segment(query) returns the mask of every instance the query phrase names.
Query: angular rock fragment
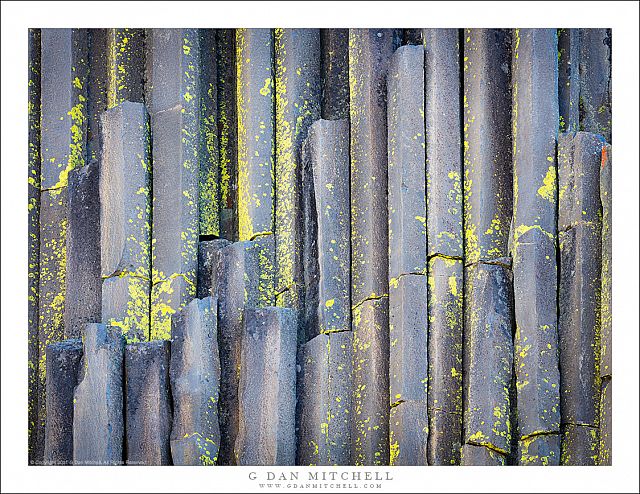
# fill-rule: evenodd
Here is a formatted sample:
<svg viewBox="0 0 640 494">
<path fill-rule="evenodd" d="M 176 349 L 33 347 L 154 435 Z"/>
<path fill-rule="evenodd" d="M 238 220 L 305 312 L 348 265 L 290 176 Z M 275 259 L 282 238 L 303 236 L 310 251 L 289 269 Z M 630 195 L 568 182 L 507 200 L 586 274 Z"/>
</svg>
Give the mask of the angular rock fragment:
<svg viewBox="0 0 640 494">
<path fill-rule="evenodd" d="M 598 457 L 599 435 L 598 428 L 584 425 L 564 424 L 562 429 L 560 465 L 577 466 L 593 466 L 597 464 Z"/>
<path fill-rule="evenodd" d="M 579 28 L 580 46 L 580 126 L 586 131 L 603 135 L 607 142 L 611 142 L 611 56 L 612 36 L 611 29 Z"/>
<path fill-rule="evenodd" d="M 168 341 L 150 341 L 127 345 L 125 349 L 124 364 L 126 410 L 125 414 L 126 430 L 126 460 L 128 465 L 171 465 L 171 457 L 169 442 L 172 415 L 169 384 L 169 371 L 170 349 Z"/>
<path fill-rule="evenodd" d="M 395 279 L 404 274 L 426 274 L 426 222 L 424 108 L 424 49 L 420 46 L 405 45 L 399 48 L 391 58 L 387 75 L 388 107 L 387 111 L 388 123 L 388 192 L 389 278 Z"/>
<path fill-rule="evenodd" d="M 47 345 L 46 376 L 46 418 L 44 448 L 44 465 L 73 465 L 73 429 L 74 407 L 74 389 L 77 383 L 82 355 L 82 339 L 69 339 Z"/>
<path fill-rule="evenodd" d="M 427 451 L 429 432 L 429 421 L 427 413 L 427 404 L 423 401 L 405 401 L 391 408 L 390 415 L 390 465 L 409 466 L 427 466 Z"/>
<path fill-rule="evenodd" d="M 465 313 L 465 336 L 463 380 L 465 391 L 463 395 L 464 423 L 464 442 L 489 448 L 505 455 L 510 452 L 511 435 L 510 412 L 510 390 L 513 370 L 512 308 L 511 275 L 508 269 L 500 265 L 480 263 L 469 267 L 466 272 L 465 291 L 467 298 Z"/>
<path fill-rule="evenodd" d="M 297 318 L 294 310 L 282 308 L 269 307 L 262 309 L 247 309 L 245 314 L 239 387 L 239 419 L 238 436 L 235 444 L 234 453 L 238 465 L 294 465 L 295 459 L 296 354 L 297 330 Z"/>
<path fill-rule="evenodd" d="M 390 285 L 389 298 L 389 337 L 390 343 L 389 366 L 389 404 L 401 401 L 427 402 L 428 360 L 428 341 L 427 280 L 426 276 L 408 274 L 397 279 Z"/>
<path fill-rule="evenodd" d="M 217 294 L 219 285 L 218 278 L 218 273 L 217 269 L 220 250 L 230 244 L 229 240 L 221 239 L 216 239 L 207 241 L 200 241 L 198 247 L 198 263 L 197 286 L 196 298 L 205 298 L 210 295 Z"/>
<path fill-rule="evenodd" d="M 83 362 L 78 384 L 74 391 L 73 450 L 74 465 L 119 465 L 123 463 L 124 422 L 123 401 L 123 361 L 125 341 L 119 328 L 102 324 L 92 323 L 85 326 L 83 345 Z"/>
<path fill-rule="evenodd" d="M 96 160 L 85 166 L 71 171 L 68 178 L 68 197 L 69 219 L 67 235 L 66 291 L 65 298 L 74 302 L 67 305 L 65 309 L 65 338 L 80 338 L 85 324 L 89 322 L 97 322 L 101 320 L 101 289 L 100 224 L 99 165 Z"/>
<path fill-rule="evenodd" d="M 421 30 L 425 53 L 424 74 L 425 94 L 426 191 L 428 212 L 426 222 L 427 226 L 428 256 L 439 254 L 460 258 L 463 254 L 462 201 L 462 173 L 460 105 L 460 84 L 459 29 L 438 29 L 430 28 Z"/>
<path fill-rule="evenodd" d="M 302 151 L 304 163 L 303 176 L 304 241 L 305 313 L 306 341 L 323 332 L 347 330 L 351 328 L 350 241 L 348 121 L 344 120 L 335 121 L 319 120 L 312 125 Z"/>
<path fill-rule="evenodd" d="M 462 417 L 461 413 L 452 413 L 437 409 L 429 408 L 429 427 L 428 464 L 441 466 L 450 465 L 460 465 L 462 430 Z"/>
<path fill-rule="evenodd" d="M 349 29 L 320 29 L 322 56 L 322 118 L 328 120 L 348 119 L 349 115 Z"/>
<path fill-rule="evenodd" d="M 492 449 L 486 447 L 469 444 L 464 444 L 461 449 L 461 465 L 466 466 L 504 466 L 507 464 L 506 460 L 506 456 Z"/>
<path fill-rule="evenodd" d="M 299 380 L 299 404 L 297 464 L 304 465 L 349 465 L 350 458 L 352 401 L 352 365 L 351 356 L 353 349 L 352 332 L 347 331 L 335 333 L 317 335 L 303 346 L 301 364 L 302 376 Z"/>
<path fill-rule="evenodd" d="M 220 380 L 220 362 L 217 335 L 217 298 L 208 297 L 203 299 L 194 299 L 176 315 L 172 319 L 171 374 L 171 385 L 174 407 L 173 425 L 171 431 L 171 449 L 174 465 L 213 465 L 217 463 L 220 444 L 220 429 L 218 419 L 218 411 Z"/>
<path fill-rule="evenodd" d="M 522 466 L 557 466 L 560 462 L 560 446 L 561 438 L 559 433 L 553 434 L 543 434 L 531 436 L 520 440 L 518 444 L 518 464 Z"/>
</svg>

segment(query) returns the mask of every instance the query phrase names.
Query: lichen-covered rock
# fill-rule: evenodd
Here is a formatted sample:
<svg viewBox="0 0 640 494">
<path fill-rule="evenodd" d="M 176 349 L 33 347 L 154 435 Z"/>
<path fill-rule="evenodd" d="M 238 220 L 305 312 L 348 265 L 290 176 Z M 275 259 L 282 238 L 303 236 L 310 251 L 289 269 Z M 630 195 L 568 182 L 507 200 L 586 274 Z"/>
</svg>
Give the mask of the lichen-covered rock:
<svg viewBox="0 0 640 494">
<path fill-rule="evenodd" d="M 423 401 L 403 401 L 390 409 L 390 465 L 407 466 L 427 466 L 427 452 L 429 437 L 429 420 L 427 412 L 427 403 Z"/>
</svg>

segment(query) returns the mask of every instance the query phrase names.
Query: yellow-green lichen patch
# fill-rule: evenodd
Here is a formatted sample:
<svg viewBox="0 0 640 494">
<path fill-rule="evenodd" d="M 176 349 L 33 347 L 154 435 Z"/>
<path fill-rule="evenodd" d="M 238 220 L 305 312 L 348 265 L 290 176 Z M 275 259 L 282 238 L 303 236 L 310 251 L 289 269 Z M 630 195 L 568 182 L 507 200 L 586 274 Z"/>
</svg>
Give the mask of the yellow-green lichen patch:
<svg viewBox="0 0 640 494">
<path fill-rule="evenodd" d="M 552 165 L 553 166 L 549 166 L 548 170 L 543 180 L 543 185 L 538 188 L 537 192 L 539 196 L 548 201 L 555 204 L 555 199 L 557 186 L 557 182 L 556 167 Z"/>
</svg>

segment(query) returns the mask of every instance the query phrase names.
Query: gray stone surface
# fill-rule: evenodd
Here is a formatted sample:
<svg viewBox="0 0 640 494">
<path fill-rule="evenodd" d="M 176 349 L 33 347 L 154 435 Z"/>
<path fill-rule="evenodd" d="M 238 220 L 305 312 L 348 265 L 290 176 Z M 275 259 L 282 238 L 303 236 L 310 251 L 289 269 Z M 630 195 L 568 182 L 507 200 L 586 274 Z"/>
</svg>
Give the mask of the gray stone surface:
<svg viewBox="0 0 640 494">
<path fill-rule="evenodd" d="M 464 29 L 465 42 L 463 52 L 464 60 L 464 188 L 465 255 L 467 264 L 506 256 L 508 251 L 508 240 L 512 211 L 512 164 L 510 72 L 511 58 L 511 35 L 509 30 L 495 29 Z"/>
<path fill-rule="evenodd" d="M 600 395 L 600 322 L 601 258 L 601 244 L 600 227 L 587 224 L 582 224 L 560 234 L 559 324 L 558 329 L 559 339 L 561 379 L 560 398 L 563 423 L 597 426 Z"/>
<path fill-rule="evenodd" d="M 427 227 L 428 255 L 441 254 L 449 256 L 463 256 L 462 201 L 462 173 L 460 104 L 460 64 L 459 29 L 448 29 L 430 28 L 422 30 L 425 53 L 425 122 L 427 207 L 429 212 L 427 216 Z"/>
<path fill-rule="evenodd" d="M 297 319 L 295 311 L 290 309 L 270 307 L 262 309 L 248 309 L 245 314 L 239 387 L 239 420 L 238 435 L 234 450 L 235 457 L 238 465 L 293 465 L 296 457 L 295 432 Z"/>
<path fill-rule="evenodd" d="M 544 434 L 536 435 L 523 439 L 518 442 L 518 465 L 525 466 L 557 466 L 560 462 L 560 449 L 561 437 L 558 432 L 553 434 Z"/>
<path fill-rule="evenodd" d="M 390 437 L 390 465 L 407 466 L 427 466 L 427 452 L 429 437 L 429 421 L 427 411 L 427 403 L 423 401 L 405 401 L 391 408 L 389 433 Z"/>
<path fill-rule="evenodd" d="M 612 412 L 612 378 L 604 378 L 602 384 L 600 412 L 600 419 L 598 463 L 600 465 L 606 465 L 610 466 L 612 463 L 612 431 L 613 427 L 612 423 L 613 419 Z"/>
<path fill-rule="evenodd" d="M 196 296 L 196 286 L 187 275 L 178 274 L 173 276 L 166 280 L 158 282 L 152 285 L 151 290 L 150 339 L 171 339 L 171 319 L 173 315 L 177 313 Z"/>
<path fill-rule="evenodd" d="M 521 437 L 536 433 L 559 432 L 560 420 L 560 380 L 558 342 L 556 249 L 554 238 L 550 238 L 539 229 L 534 228 L 521 235 L 514 249 L 513 272 L 516 329 L 514 341 L 514 350 L 517 397 L 518 432 Z"/>
<path fill-rule="evenodd" d="M 563 231 L 582 223 L 590 223 L 599 224 L 601 220 L 601 209 L 599 183 L 599 173 L 601 165 L 604 143 L 601 136 L 585 132 L 560 134 L 558 145 L 559 204 L 558 219 L 558 230 Z"/>
<path fill-rule="evenodd" d="M 389 339 L 390 343 L 389 366 L 389 404 L 395 403 L 401 400 L 406 401 L 427 402 L 429 360 L 428 355 L 428 314 L 427 277 L 423 275 L 415 275 L 409 274 L 400 277 L 390 284 L 389 293 Z"/>
<path fill-rule="evenodd" d="M 387 202 L 387 73 L 391 56 L 400 43 L 400 32 L 392 29 L 349 29 L 350 120 L 352 259 L 352 305 L 356 306 L 368 298 L 380 297 L 388 292 L 388 225 Z"/>
<path fill-rule="evenodd" d="M 389 301 L 387 297 L 373 300 L 367 300 L 352 310 L 353 345 L 353 370 L 354 374 L 353 397 L 353 412 L 351 465 L 386 465 L 389 461 L 389 372 L 388 364 L 389 358 Z"/>
<path fill-rule="evenodd" d="M 124 358 L 125 396 L 126 461 L 128 465 L 147 465 L 158 466 L 171 464 L 169 441 L 172 414 L 169 381 L 170 346 L 168 341 L 159 340 L 126 345 Z"/>
<path fill-rule="evenodd" d="M 464 425 L 463 437 L 464 443 L 486 446 L 506 455 L 510 452 L 511 435 L 510 412 L 510 392 L 513 368 L 513 335 L 511 274 L 507 268 L 498 265 L 478 264 L 467 268 L 465 284 L 466 303 L 465 310 L 465 329 L 463 381 L 464 390 L 463 395 Z"/>
<path fill-rule="evenodd" d="M 329 120 L 347 119 L 349 115 L 349 29 L 320 29 L 322 56 L 322 118 Z"/>
<path fill-rule="evenodd" d="M 460 465 L 462 431 L 462 413 L 452 413 L 437 409 L 429 408 L 429 429 L 428 462 L 429 465 L 443 466 Z"/>
<path fill-rule="evenodd" d="M 219 251 L 230 244 L 229 240 L 221 239 L 216 239 L 207 241 L 200 241 L 198 245 L 198 263 L 197 286 L 197 290 L 196 294 L 197 298 L 204 298 L 210 295 L 217 294 L 219 289 L 218 272 L 218 268 Z"/>
<path fill-rule="evenodd" d="M 65 338 L 79 338 L 86 323 L 101 321 L 101 289 L 100 224 L 99 163 L 94 160 L 84 167 L 70 171 L 68 179 L 68 228 L 66 242 L 67 255 L 66 270 L 66 290 L 65 299 L 73 302 L 65 306 Z"/>
<path fill-rule="evenodd" d="M 217 298 L 207 297 L 203 299 L 194 299 L 176 315 L 172 319 L 171 365 L 170 372 L 174 409 L 173 426 L 171 430 L 171 450 L 174 465 L 216 465 L 220 444 L 220 431 L 218 419 L 218 408 L 221 371 L 217 335 Z"/>
<path fill-rule="evenodd" d="M 480 446 L 469 444 L 464 444 L 461 449 L 461 465 L 466 466 L 505 466 L 507 463 L 506 456 L 484 446 Z"/>
<path fill-rule="evenodd" d="M 462 261 L 437 256 L 430 259 L 428 279 L 428 326 L 429 330 L 428 343 L 428 398 L 430 410 L 438 409 L 450 413 L 462 414 L 462 367 L 463 345 L 463 300 L 464 282 Z"/>
<path fill-rule="evenodd" d="M 145 29 L 112 28 L 108 30 L 109 68 L 109 83 L 107 87 L 107 99 L 109 109 L 125 101 L 144 103 L 144 95 L 145 59 L 144 55 L 145 43 Z"/>
<path fill-rule="evenodd" d="M 586 131 L 603 135 L 608 142 L 612 142 L 611 129 L 611 57 L 612 36 L 611 29 L 579 28 L 580 49 L 580 126 Z"/>
<path fill-rule="evenodd" d="M 350 239 L 349 181 L 348 120 L 335 121 L 319 120 L 312 125 L 302 151 L 304 160 L 303 177 L 304 242 L 305 311 L 304 315 L 305 341 L 323 332 L 350 330 L 351 306 L 350 265 L 351 254 Z"/>
<path fill-rule="evenodd" d="M 565 132 L 575 132 L 579 130 L 579 108 L 580 86 L 580 75 L 579 62 L 580 56 L 579 29 L 568 29 L 558 29 L 558 67 L 559 71 L 558 84 L 560 125 L 560 131 Z"/>
<path fill-rule="evenodd" d="M 102 324 L 91 323 L 86 325 L 83 342 L 83 362 L 78 384 L 74 391 L 73 448 L 74 465 L 119 465 L 123 462 L 124 422 L 123 399 L 123 362 L 125 341 L 119 328 Z"/>
<path fill-rule="evenodd" d="M 299 389 L 298 418 L 298 444 L 296 465 L 349 465 L 350 458 L 352 401 L 352 368 L 353 334 L 349 331 L 335 333 L 318 335 L 308 342 L 302 347 L 301 372 L 298 383 Z"/>
<path fill-rule="evenodd" d="M 603 150 L 603 156 L 600 174 L 600 193 L 602 208 L 602 246 L 601 299 L 601 355 L 600 372 L 602 376 L 612 376 L 612 370 L 612 245 L 612 148 L 608 144 Z"/>
<path fill-rule="evenodd" d="M 87 87 L 87 161 L 96 160 L 101 163 L 102 136 L 101 115 L 107 108 L 107 98 L 110 70 L 109 58 L 110 54 L 109 37 L 109 29 L 100 28 L 88 30 L 89 43 L 88 48 L 88 68 L 91 80 Z"/>
<path fill-rule="evenodd" d="M 77 383 L 79 369 L 82 356 L 82 341 L 78 339 L 71 339 L 53 343 L 47 346 L 46 373 L 46 418 L 44 448 L 44 465 L 73 465 L 73 427 L 74 405 L 74 389 Z"/>
<path fill-rule="evenodd" d="M 271 29 L 236 29 L 237 82 L 238 144 L 238 202 L 239 240 L 252 240 L 257 234 L 274 234 L 274 153 L 275 141 L 274 118 L 275 105 L 274 76 L 273 34 Z"/>
<path fill-rule="evenodd" d="M 568 424 L 562 426 L 561 449 L 560 464 L 568 466 L 596 466 L 598 457 L 599 435 L 598 428 L 589 426 Z"/>
<path fill-rule="evenodd" d="M 132 274 L 148 278 L 150 269 L 150 229 L 151 199 L 150 180 L 151 164 L 149 160 L 149 133 L 147 113 L 143 104 L 126 102 L 105 112 L 102 116 L 103 141 L 102 160 L 100 165 L 101 273 L 103 278 L 122 273 Z"/>
<path fill-rule="evenodd" d="M 150 307 L 149 302 L 151 286 L 148 279 L 141 277 L 126 275 L 112 277 L 104 279 L 102 285 L 102 304 L 101 308 L 102 320 L 106 323 L 120 328 L 128 343 L 149 340 L 149 313 Z"/>
<path fill-rule="evenodd" d="M 426 274 L 426 259 L 427 253 L 426 222 L 424 110 L 424 49 L 420 46 L 405 45 L 397 49 L 391 58 L 387 77 L 388 159 L 389 277 L 394 279 L 404 274 L 415 273 Z"/>
<path fill-rule="evenodd" d="M 304 305 L 304 284 L 302 248 L 303 220 L 301 198 L 302 185 L 301 180 L 302 163 L 301 156 L 301 146 L 308 133 L 310 125 L 320 117 L 321 95 L 321 54 L 319 29 L 275 29 L 275 125 L 276 137 L 275 160 L 275 194 L 277 201 L 275 209 L 276 264 L 276 276 L 275 285 L 276 293 L 290 292 L 287 297 L 279 297 L 278 305 L 287 298 L 286 306 L 301 310 Z"/>
</svg>

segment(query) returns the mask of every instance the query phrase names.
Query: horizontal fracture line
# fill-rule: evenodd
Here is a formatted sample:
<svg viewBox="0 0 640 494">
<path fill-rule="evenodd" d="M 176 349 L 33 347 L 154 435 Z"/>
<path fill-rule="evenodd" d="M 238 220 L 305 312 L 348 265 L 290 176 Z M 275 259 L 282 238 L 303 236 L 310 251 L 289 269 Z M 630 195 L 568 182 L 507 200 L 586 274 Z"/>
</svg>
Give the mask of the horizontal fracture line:
<svg viewBox="0 0 640 494">
<path fill-rule="evenodd" d="M 508 455 L 507 451 L 497 447 L 492 444 L 482 444 L 471 441 L 467 441 L 467 443 L 465 444 L 472 445 L 478 447 L 485 447 L 485 448 L 495 452 L 503 456 L 507 456 Z"/>
<path fill-rule="evenodd" d="M 273 235 L 273 232 L 269 231 L 267 232 L 259 232 L 254 234 L 250 237 L 249 241 L 252 241 L 259 237 L 264 236 L 268 236 Z"/>
<path fill-rule="evenodd" d="M 57 187 L 43 188 L 39 188 L 40 193 L 48 191 L 60 190 L 68 187 L 68 185 L 62 185 Z"/>
<path fill-rule="evenodd" d="M 379 296 L 374 296 L 372 297 L 370 296 L 366 298 L 354 306 L 351 307 L 351 310 L 354 310 L 362 305 L 367 301 L 380 300 L 383 298 L 388 298 L 389 294 L 383 294 Z"/>
<path fill-rule="evenodd" d="M 558 233 L 565 233 L 571 230 L 580 226 L 597 226 L 597 223 L 592 221 L 582 221 L 582 220 L 570 225 L 565 228 L 561 229 L 558 230 Z"/>
<path fill-rule="evenodd" d="M 405 402 L 405 400 L 399 400 L 390 404 L 390 408 L 394 408 L 400 405 L 400 404 Z"/>
<path fill-rule="evenodd" d="M 433 259 L 438 257 L 440 258 L 452 260 L 457 261 L 464 261 L 464 258 L 461 256 L 451 256 L 446 254 L 438 253 L 434 253 L 436 254 L 432 254 L 427 257 L 427 261 L 429 261 Z"/>
<path fill-rule="evenodd" d="M 322 334 L 329 334 L 347 332 L 352 332 L 352 330 L 350 329 L 340 329 L 338 330 L 324 330 L 319 333 Z"/>
<path fill-rule="evenodd" d="M 560 431 L 537 431 L 535 432 L 530 434 L 522 435 L 520 438 L 521 441 L 540 436 L 544 436 L 553 435 L 559 436 L 561 434 Z"/>
<path fill-rule="evenodd" d="M 151 281 L 151 278 L 149 277 L 139 275 L 132 272 L 126 271 L 117 271 L 107 276 L 101 276 L 101 280 L 104 281 L 108 279 L 116 278 L 120 278 L 127 277 L 127 276 L 144 280 Z"/>
<path fill-rule="evenodd" d="M 577 427 L 583 427 L 595 429 L 599 429 L 599 427 L 595 425 L 588 424 L 568 423 L 563 422 L 560 427 L 569 425 Z"/>
<path fill-rule="evenodd" d="M 476 265 L 482 264 L 489 265 L 495 265 L 503 267 L 507 269 L 512 270 L 512 266 L 510 264 L 506 264 L 492 259 L 481 259 L 479 260 L 465 265 L 465 267 L 472 267 Z"/>
<path fill-rule="evenodd" d="M 389 280 L 390 285 L 392 280 L 399 280 L 403 277 L 412 275 L 417 276 L 427 276 L 427 272 L 405 272 L 407 273 L 402 273 L 400 274 L 396 277 L 391 277 Z"/>
<path fill-rule="evenodd" d="M 197 284 L 187 278 L 185 273 L 174 273 L 168 277 L 152 282 L 152 286 L 153 286 L 182 277 L 184 281 L 191 285 L 195 286 Z"/>
</svg>

